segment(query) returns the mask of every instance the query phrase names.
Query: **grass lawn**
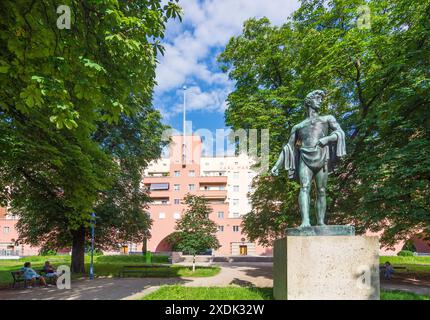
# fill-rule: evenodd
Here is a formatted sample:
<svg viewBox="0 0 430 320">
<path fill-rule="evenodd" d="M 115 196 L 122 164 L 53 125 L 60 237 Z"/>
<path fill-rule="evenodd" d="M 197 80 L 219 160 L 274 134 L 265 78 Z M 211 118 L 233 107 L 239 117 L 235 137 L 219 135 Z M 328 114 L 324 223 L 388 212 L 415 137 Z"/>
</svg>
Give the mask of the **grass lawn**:
<svg viewBox="0 0 430 320">
<path fill-rule="evenodd" d="M 393 291 L 381 291 L 381 300 L 430 300 L 430 296 L 426 295 L 419 295 L 417 294 L 397 290 Z"/>
<path fill-rule="evenodd" d="M 273 300 L 272 288 L 237 287 L 187 287 L 176 285 L 171 286 L 163 286 L 158 290 L 143 297 L 141 300 Z M 430 300 L 430 296 L 422 295 L 399 291 L 381 291 L 381 300 Z"/>
<path fill-rule="evenodd" d="M 396 270 L 396 272 L 403 273 L 407 273 L 405 272 L 411 273 L 426 274 L 430 275 L 430 256 L 405 256 L 407 257 L 399 256 L 380 256 L 380 263 L 383 264 L 388 261 L 394 266 L 402 266 L 407 267 L 408 271 Z"/>
<path fill-rule="evenodd" d="M 272 288 L 239 287 L 186 287 L 178 285 L 174 285 L 172 286 L 163 286 L 158 290 L 143 297 L 142 300 L 273 300 Z"/>
<path fill-rule="evenodd" d="M 55 256 L 37 256 L 27 257 L 17 260 L 0 260 L 0 287 L 7 286 L 13 282 L 10 272 L 20 269 L 26 261 L 32 262 L 32 268 L 39 269 L 43 267 L 45 261 L 49 260 L 54 266 L 65 265 L 70 265 L 70 256 L 66 255 L 59 255 Z M 94 268 L 95 276 L 117 276 L 124 265 L 140 265 L 145 264 L 145 257 L 137 255 L 128 255 L 124 256 L 94 256 Z M 163 268 L 151 270 L 146 273 L 146 277 L 209 277 L 215 275 L 220 271 L 220 267 L 196 267 L 196 271 L 193 273 L 190 267 L 172 265 L 171 268 Z M 166 256 L 153 256 L 152 263 L 168 263 L 168 257 Z M 85 256 L 85 267 L 88 272 L 89 269 L 90 256 Z"/>
</svg>

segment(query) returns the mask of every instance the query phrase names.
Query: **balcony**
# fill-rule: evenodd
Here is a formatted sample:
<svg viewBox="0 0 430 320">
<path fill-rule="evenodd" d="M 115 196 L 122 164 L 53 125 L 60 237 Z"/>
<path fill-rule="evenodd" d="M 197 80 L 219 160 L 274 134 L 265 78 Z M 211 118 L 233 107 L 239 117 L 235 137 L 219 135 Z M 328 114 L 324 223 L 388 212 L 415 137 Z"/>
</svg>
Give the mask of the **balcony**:
<svg viewBox="0 0 430 320">
<path fill-rule="evenodd" d="M 167 190 L 148 190 L 149 192 L 150 197 L 153 199 L 165 198 L 169 198 L 171 194 L 171 191 Z"/>
<path fill-rule="evenodd" d="M 205 177 L 226 177 L 226 172 L 224 171 L 203 171 L 203 172 L 202 176 Z"/>
<path fill-rule="evenodd" d="M 170 177 L 171 176 L 144 176 L 143 178 L 143 182 L 144 184 L 159 183 L 168 183 L 165 181 L 169 181 Z"/>
<path fill-rule="evenodd" d="M 200 182 L 200 184 L 222 184 L 222 183 L 226 184 L 227 182 L 227 177 L 225 176 L 201 176 L 199 180 Z"/>
<path fill-rule="evenodd" d="M 202 196 L 208 199 L 221 199 L 225 200 L 227 196 L 227 190 L 197 190 L 196 194 L 199 196 Z"/>
<path fill-rule="evenodd" d="M 167 197 L 153 197 L 151 198 L 152 202 L 149 204 L 153 206 L 154 205 L 161 206 L 170 205 L 170 199 Z"/>
</svg>

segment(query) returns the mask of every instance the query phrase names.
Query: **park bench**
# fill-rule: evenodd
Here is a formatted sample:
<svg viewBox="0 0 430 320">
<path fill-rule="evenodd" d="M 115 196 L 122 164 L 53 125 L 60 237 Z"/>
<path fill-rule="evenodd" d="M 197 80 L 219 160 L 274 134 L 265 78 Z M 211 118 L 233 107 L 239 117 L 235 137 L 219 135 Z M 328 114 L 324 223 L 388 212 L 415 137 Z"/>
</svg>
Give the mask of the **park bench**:
<svg viewBox="0 0 430 320">
<path fill-rule="evenodd" d="M 22 271 L 12 271 L 11 274 L 13 278 L 13 281 L 12 288 L 15 288 L 16 284 L 22 282 L 23 282 L 25 288 L 26 286 L 27 288 L 27 280 L 24 278 L 23 273 Z"/>
<path fill-rule="evenodd" d="M 27 282 L 30 282 L 24 278 L 23 273 L 23 272 L 19 270 L 17 271 L 12 271 L 11 273 L 13 280 L 12 288 L 15 288 L 16 284 L 22 282 L 23 282 L 24 287 L 27 287 Z M 39 270 L 35 270 L 38 274 L 44 277 L 47 283 L 54 284 L 55 284 L 56 277 L 46 277 L 46 274 L 43 269 Z"/>
<path fill-rule="evenodd" d="M 396 272 L 396 270 L 400 270 L 408 272 L 410 270 L 405 266 L 393 266 L 393 268 Z M 386 269 L 385 265 L 380 265 L 379 269 L 382 274 L 385 270 Z"/>
<path fill-rule="evenodd" d="M 123 267 L 119 274 L 119 277 L 123 277 L 128 274 L 146 276 L 150 271 L 164 269 L 169 269 L 172 267 L 169 265 L 163 264 L 159 264 L 157 265 L 131 265 L 123 266 Z"/>
</svg>

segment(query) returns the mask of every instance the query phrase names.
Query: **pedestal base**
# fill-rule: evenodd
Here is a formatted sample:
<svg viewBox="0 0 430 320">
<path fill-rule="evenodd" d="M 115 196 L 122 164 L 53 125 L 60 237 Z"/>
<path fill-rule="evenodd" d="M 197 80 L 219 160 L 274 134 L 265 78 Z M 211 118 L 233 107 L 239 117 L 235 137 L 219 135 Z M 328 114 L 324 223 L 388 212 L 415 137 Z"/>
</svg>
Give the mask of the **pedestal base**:
<svg viewBox="0 0 430 320">
<path fill-rule="evenodd" d="M 345 225 L 325 225 L 323 226 L 314 226 L 294 228 L 286 228 L 286 235 L 288 236 L 355 236 L 355 229 L 353 226 Z"/>
<path fill-rule="evenodd" d="M 378 300 L 380 296 L 379 267 L 379 244 L 378 237 L 354 236 L 287 236 L 286 238 L 275 241 L 274 252 L 274 297 L 278 300 L 310 300 L 314 299 L 323 300 Z"/>
</svg>

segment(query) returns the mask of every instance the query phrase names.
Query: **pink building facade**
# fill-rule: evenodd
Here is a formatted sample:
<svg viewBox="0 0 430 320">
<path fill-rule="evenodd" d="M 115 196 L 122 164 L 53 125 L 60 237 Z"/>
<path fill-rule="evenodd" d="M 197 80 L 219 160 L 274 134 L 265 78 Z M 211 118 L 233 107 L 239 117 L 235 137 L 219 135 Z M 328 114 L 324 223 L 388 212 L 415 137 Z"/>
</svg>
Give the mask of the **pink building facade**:
<svg viewBox="0 0 430 320">
<path fill-rule="evenodd" d="M 15 239 L 18 239 L 18 233 L 15 226 L 18 220 L 11 216 L 7 215 L 7 209 L 0 206 L 0 257 L 17 256 L 22 256 L 37 255 L 39 252 L 39 248 L 26 245 L 22 244 L 17 244 Z"/>
<path fill-rule="evenodd" d="M 185 145 L 183 136 L 173 136 L 169 151 L 169 157 L 150 164 L 144 175 L 143 183 L 150 191 L 150 195 L 153 201 L 148 210 L 153 221 L 150 238 L 147 243 L 147 250 L 155 252 L 171 251 L 171 247 L 166 239 L 174 230 L 176 221 L 180 219 L 186 208 L 181 201 L 188 193 L 202 196 L 206 198 L 212 210 L 210 217 L 218 226 L 217 237 L 222 247 L 212 253 L 216 255 L 272 255 L 272 248 L 265 248 L 249 241 L 242 232 L 241 223 L 243 215 L 247 213 L 248 202 L 243 200 L 243 196 L 249 191 L 243 187 L 243 179 L 240 179 L 240 171 L 250 170 L 249 159 L 234 157 L 218 158 L 202 157 L 202 142 L 200 136 L 185 136 Z M 236 167 L 227 166 L 229 162 L 236 163 Z M 213 165 L 216 160 L 220 161 L 217 167 Z M 228 180 L 236 178 L 237 182 Z M 247 179 L 252 180 L 250 174 Z M 248 162 L 246 167 L 243 161 Z"/>
</svg>

